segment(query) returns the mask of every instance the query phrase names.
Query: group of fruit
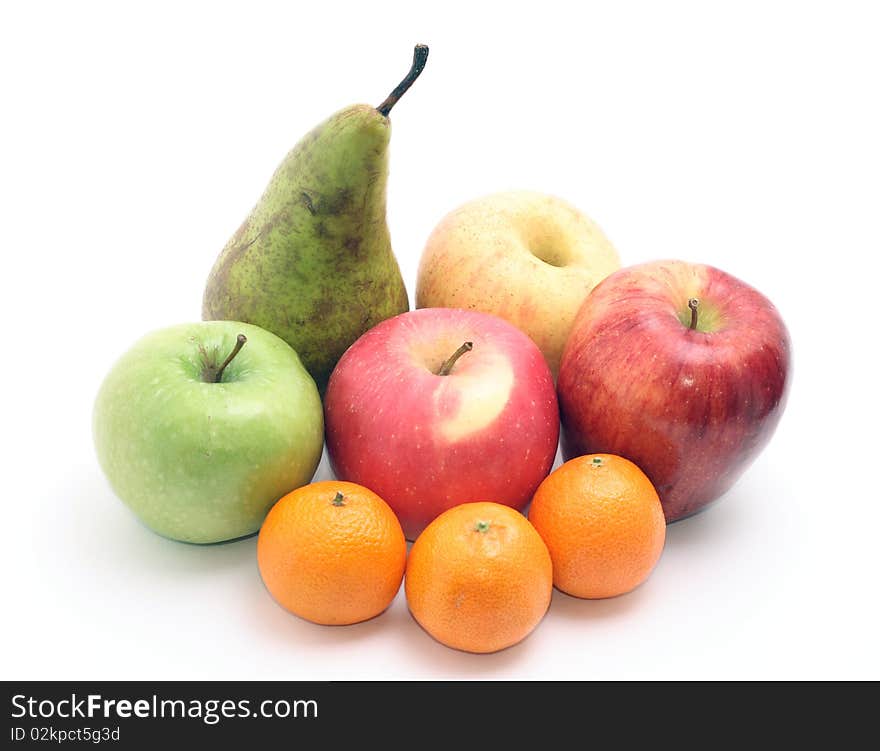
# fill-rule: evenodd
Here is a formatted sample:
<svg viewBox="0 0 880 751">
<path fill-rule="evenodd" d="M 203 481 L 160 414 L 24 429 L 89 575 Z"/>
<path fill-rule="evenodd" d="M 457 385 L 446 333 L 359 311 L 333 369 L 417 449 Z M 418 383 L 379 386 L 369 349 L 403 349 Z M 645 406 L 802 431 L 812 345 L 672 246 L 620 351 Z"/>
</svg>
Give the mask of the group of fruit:
<svg viewBox="0 0 880 751">
<path fill-rule="evenodd" d="M 390 110 L 422 72 L 428 48 L 418 45 L 409 74 L 377 109 L 363 104 L 343 109 L 306 135 L 284 159 L 259 202 L 219 256 L 207 282 L 202 322 L 172 327 L 144 337 L 115 364 L 96 397 L 93 426 L 98 459 L 117 495 L 154 531 L 177 540 L 210 544 L 259 532 L 258 563 L 265 585 L 281 606 L 317 623 L 347 624 L 377 615 L 391 603 L 404 577 L 409 608 L 420 625 L 444 644 L 475 652 L 495 651 L 524 639 L 548 609 L 552 584 L 575 597 L 598 598 L 626 593 L 646 578 L 662 553 L 666 524 L 696 512 L 725 492 L 769 440 L 784 408 L 789 382 L 790 342 L 774 305 L 750 286 L 712 267 L 667 260 L 621 269 L 616 252 L 595 224 L 562 200 L 527 192 L 499 194 L 471 202 L 446 216 L 430 236 L 419 267 L 416 311 L 408 312 L 408 297 L 392 250 L 384 212 Z M 325 441 L 337 481 L 311 483 Z M 564 464 L 550 475 L 562 425 Z"/>
</svg>

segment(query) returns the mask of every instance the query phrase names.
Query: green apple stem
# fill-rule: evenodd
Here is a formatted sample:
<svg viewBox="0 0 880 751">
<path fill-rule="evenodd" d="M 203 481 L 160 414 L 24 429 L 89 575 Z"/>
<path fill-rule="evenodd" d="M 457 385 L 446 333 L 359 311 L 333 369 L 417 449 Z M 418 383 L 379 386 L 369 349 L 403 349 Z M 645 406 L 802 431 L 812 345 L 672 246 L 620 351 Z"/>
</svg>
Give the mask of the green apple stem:
<svg viewBox="0 0 880 751">
<path fill-rule="evenodd" d="M 697 326 L 698 318 L 698 312 L 699 300 L 696 298 L 690 298 L 688 301 L 688 306 L 691 311 L 690 328 L 691 330 L 695 330 Z"/>
<path fill-rule="evenodd" d="M 463 343 L 446 361 L 445 360 L 436 374 L 440 376 L 445 376 L 449 374 L 458 359 L 464 354 L 472 350 L 473 348 L 473 343 L 469 341 Z"/>
<path fill-rule="evenodd" d="M 225 369 L 239 353 L 247 340 L 246 336 L 240 333 L 237 337 L 236 343 L 233 349 L 217 370 L 215 375 L 213 377 L 213 382 L 220 383 Z"/>
<path fill-rule="evenodd" d="M 427 45 L 421 44 L 417 44 L 414 49 L 412 66 L 407 74 L 399 84 L 377 108 L 378 112 L 387 118 L 392 108 L 413 84 L 419 76 L 424 68 L 428 57 L 429 49 Z"/>
</svg>

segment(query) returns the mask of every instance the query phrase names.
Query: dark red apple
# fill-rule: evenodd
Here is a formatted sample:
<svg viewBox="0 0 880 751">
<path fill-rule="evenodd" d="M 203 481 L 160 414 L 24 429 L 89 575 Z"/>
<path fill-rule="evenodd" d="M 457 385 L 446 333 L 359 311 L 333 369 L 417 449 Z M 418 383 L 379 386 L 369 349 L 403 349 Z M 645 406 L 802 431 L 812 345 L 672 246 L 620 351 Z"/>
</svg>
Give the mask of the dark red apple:
<svg viewBox="0 0 880 751">
<path fill-rule="evenodd" d="M 414 539 L 438 514 L 453 506 L 470 501 L 494 501 L 522 510 L 551 468 L 559 439 L 558 406 L 551 372 L 539 349 L 525 334 L 496 316 L 472 311 L 438 308 L 408 312 L 380 323 L 357 340 L 342 357 L 331 376 L 324 401 L 327 445 L 332 466 L 338 478 L 363 484 L 384 498 L 397 514 L 408 539 Z"/>
<path fill-rule="evenodd" d="M 790 338 L 778 311 L 766 297 L 739 279 L 710 266 L 667 261 L 638 265 L 615 272 L 596 287 L 580 309 L 563 353 L 558 383 L 563 432 L 563 452 L 566 458 L 592 453 L 614 453 L 630 459 L 642 468 L 658 490 L 669 523 L 693 514 L 726 492 L 769 441 L 784 409 L 790 380 Z"/>
</svg>

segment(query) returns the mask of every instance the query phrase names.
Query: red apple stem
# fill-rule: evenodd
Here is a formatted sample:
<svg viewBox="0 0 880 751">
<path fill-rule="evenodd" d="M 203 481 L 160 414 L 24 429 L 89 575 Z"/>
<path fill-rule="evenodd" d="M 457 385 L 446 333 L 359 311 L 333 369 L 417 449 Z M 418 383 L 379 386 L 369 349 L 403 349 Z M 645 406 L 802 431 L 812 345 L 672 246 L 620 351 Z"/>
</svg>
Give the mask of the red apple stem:
<svg viewBox="0 0 880 751">
<path fill-rule="evenodd" d="M 239 334 L 236 339 L 236 343 L 233 349 L 217 370 L 213 380 L 216 383 L 220 383 L 224 372 L 226 368 L 239 353 L 247 340 L 246 336 L 243 334 Z"/>
<path fill-rule="evenodd" d="M 425 66 L 429 52 L 428 46 L 423 44 L 417 44 L 414 49 L 412 66 L 407 74 L 399 84 L 377 108 L 378 112 L 387 118 L 392 108 L 418 78 Z"/>
<path fill-rule="evenodd" d="M 462 344 L 446 361 L 445 360 L 436 374 L 440 376 L 445 376 L 449 374 L 458 359 L 464 354 L 472 350 L 473 348 L 473 342 L 467 341 Z"/>
<path fill-rule="evenodd" d="M 698 316 L 698 312 L 699 300 L 696 298 L 690 298 L 688 301 L 688 306 L 691 311 L 690 328 L 691 330 L 695 330 L 697 326 Z"/>
</svg>

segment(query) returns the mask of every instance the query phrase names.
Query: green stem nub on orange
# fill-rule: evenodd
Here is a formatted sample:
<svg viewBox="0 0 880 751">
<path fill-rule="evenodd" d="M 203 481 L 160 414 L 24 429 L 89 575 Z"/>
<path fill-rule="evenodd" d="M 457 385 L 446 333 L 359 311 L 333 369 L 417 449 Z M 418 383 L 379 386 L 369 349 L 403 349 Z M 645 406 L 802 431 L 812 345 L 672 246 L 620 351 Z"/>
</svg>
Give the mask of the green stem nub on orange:
<svg viewBox="0 0 880 751">
<path fill-rule="evenodd" d="M 475 531 L 483 533 L 487 532 L 491 526 L 490 522 L 481 520 L 476 523 L 475 527 Z"/>
<path fill-rule="evenodd" d="M 344 500 L 344 496 L 341 492 L 337 492 L 331 503 L 335 506 L 345 506 Z"/>
</svg>

